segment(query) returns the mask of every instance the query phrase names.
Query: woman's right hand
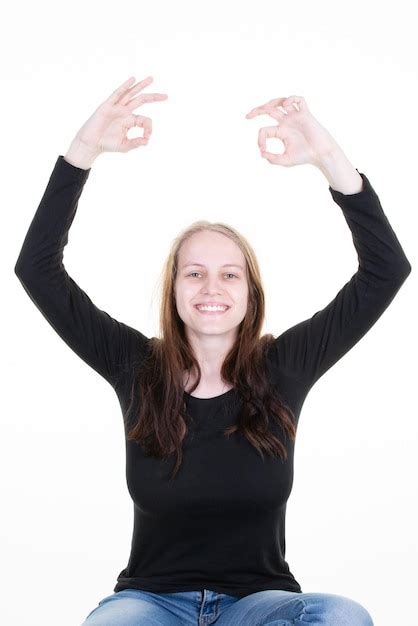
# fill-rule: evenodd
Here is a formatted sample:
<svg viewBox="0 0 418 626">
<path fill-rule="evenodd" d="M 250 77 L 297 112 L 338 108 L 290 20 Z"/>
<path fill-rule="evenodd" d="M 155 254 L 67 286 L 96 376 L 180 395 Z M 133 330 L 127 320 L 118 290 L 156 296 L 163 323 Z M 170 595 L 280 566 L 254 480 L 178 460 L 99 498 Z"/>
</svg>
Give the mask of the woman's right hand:
<svg viewBox="0 0 418 626">
<path fill-rule="evenodd" d="M 167 99 L 167 94 L 157 93 L 143 93 L 137 94 L 152 82 L 153 78 L 149 76 L 132 87 L 135 77 L 131 77 L 120 86 L 102 103 L 98 107 L 77 133 L 72 144 L 92 155 L 96 156 L 104 152 L 127 152 L 140 146 L 147 144 L 152 131 L 152 120 L 148 117 L 133 114 L 133 111 L 146 102 L 153 102 Z M 144 137 L 135 137 L 129 140 L 126 136 L 129 129 L 136 126 L 144 128 Z"/>
</svg>

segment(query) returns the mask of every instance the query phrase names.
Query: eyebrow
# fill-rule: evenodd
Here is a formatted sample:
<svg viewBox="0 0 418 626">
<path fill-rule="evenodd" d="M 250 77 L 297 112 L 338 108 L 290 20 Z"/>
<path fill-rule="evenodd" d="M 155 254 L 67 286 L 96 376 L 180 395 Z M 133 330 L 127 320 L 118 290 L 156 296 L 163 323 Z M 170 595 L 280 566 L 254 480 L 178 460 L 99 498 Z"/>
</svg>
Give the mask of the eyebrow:
<svg viewBox="0 0 418 626">
<path fill-rule="evenodd" d="M 190 266 L 194 266 L 205 267 L 204 264 L 198 263 L 190 262 L 183 265 L 183 269 L 186 267 Z M 228 264 L 228 263 L 221 266 L 222 267 L 236 267 L 242 270 L 244 269 L 241 265 L 235 264 Z"/>
</svg>

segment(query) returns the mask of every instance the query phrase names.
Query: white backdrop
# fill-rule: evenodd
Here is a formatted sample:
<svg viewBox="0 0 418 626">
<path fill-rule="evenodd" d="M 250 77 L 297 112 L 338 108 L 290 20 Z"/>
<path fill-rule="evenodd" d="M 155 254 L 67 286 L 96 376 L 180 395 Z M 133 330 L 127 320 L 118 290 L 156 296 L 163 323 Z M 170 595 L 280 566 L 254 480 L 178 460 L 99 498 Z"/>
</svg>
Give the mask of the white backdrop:
<svg viewBox="0 0 418 626">
<path fill-rule="evenodd" d="M 395 6 L 354 0 L 346 5 L 329 2 L 150 2 L 89 3 L 73 0 L 69 5 L 47 1 L 9 5 L 3 16 L 1 45 L 2 209 L 1 275 L 3 292 L 2 320 L 1 497 L 1 622 L 10 626 L 72 626 L 81 622 L 103 596 L 110 594 L 129 556 L 133 517 L 132 503 L 126 485 L 122 414 L 114 389 L 67 347 L 31 302 L 13 271 L 17 257 L 58 155 L 64 155 L 76 131 L 106 97 L 129 76 L 155 78 L 146 91 L 168 93 L 168 100 L 144 105 L 134 112 L 153 118 L 153 132 L 148 146 L 128 152 L 101 155 L 94 164 L 81 197 L 64 256 L 65 269 L 101 309 L 150 336 L 158 333 L 157 283 L 168 248 L 180 229 L 199 218 L 231 223 L 250 240 L 259 258 L 267 297 L 266 331 L 276 335 L 325 306 L 357 269 L 357 255 L 341 210 L 332 200 L 324 175 L 311 165 L 283 168 L 259 156 L 257 129 L 276 123 L 268 116 L 245 119 L 248 110 L 274 97 L 302 94 L 314 115 L 331 132 L 356 168 L 367 175 L 412 266 L 412 272 L 386 312 L 361 341 L 315 384 L 302 408 L 296 443 L 293 491 L 287 504 L 286 559 L 303 590 L 344 594 L 364 604 L 378 626 L 413 625 L 417 577 L 417 411 L 414 394 L 416 382 L 417 205 L 416 201 L 417 85 L 415 30 L 411 3 L 401 0 Z M 283 152 L 281 142 L 268 139 L 267 150 Z"/>
</svg>

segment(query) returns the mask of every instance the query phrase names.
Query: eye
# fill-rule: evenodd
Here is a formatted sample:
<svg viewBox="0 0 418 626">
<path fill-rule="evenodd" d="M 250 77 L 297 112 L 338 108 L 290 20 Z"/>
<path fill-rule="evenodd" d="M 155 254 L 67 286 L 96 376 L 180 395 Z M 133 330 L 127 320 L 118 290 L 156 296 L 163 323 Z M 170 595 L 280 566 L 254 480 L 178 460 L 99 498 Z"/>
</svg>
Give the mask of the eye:
<svg viewBox="0 0 418 626">
<path fill-rule="evenodd" d="M 224 275 L 229 276 L 233 276 L 238 277 L 235 274 L 231 273 L 227 273 Z M 193 272 L 188 275 L 189 276 L 193 276 L 195 274 L 201 274 L 198 272 Z"/>
</svg>

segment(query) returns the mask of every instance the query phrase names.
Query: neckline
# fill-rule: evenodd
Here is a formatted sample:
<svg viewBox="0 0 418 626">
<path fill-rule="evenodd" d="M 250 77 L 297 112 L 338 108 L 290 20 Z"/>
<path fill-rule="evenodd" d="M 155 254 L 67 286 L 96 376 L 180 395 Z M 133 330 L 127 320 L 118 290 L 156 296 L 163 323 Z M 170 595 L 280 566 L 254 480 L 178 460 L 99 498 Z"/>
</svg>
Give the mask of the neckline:
<svg viewBox="0 0 418 626">
<path fill-rule="evenodd" d="M 206 398 L 200 398 L 192 395 L 185 391 L 184 392 L 185 395 L 194 400 L 203 401 L 215 400 L 223 397 L 226 396 L 232 392 L 236 390 L 233 386 L 231 389 L 217 396 Z"/>
</svg>

